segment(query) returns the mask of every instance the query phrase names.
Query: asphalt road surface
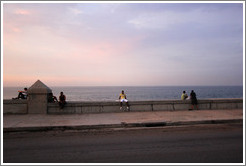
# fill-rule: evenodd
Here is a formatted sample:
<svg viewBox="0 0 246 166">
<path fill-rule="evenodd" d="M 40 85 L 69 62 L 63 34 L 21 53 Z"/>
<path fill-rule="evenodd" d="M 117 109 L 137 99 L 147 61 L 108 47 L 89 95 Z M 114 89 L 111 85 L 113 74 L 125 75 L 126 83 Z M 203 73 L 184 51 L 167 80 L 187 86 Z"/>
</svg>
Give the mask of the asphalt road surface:
<svg viewBox="0 0 246 166">
<path fill-rule="evenodd" d="M 3 138 L 3 162 L 6 163 L 243 163 L 243 124 L 211 124 L 209 125 L 202 125 L 188 126 L 155 128 L 123 130 L 98 130 L 76 131 L 61 131 L 18 133 L 4 133 Z"/>
</svg>

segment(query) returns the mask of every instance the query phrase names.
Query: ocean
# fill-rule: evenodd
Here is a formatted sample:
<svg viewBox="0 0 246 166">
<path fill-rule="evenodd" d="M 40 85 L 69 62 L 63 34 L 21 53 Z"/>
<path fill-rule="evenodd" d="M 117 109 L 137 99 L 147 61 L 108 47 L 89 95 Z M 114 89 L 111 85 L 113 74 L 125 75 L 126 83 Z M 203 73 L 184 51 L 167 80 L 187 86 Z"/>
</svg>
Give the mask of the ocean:
<svg viewBox="0 0 246 166">
<path fill-rule="evenodd" d="M 122 90 L 124 90 L 128 100 L 130 101 L 153 100 L 179 99 L 181 98 L 181 95 L 184 89 L 189 96 L 191 90 L 194 90 L 197 95 L 197 99 L 221 98 L 243 98 L 243 86 L 98 86 L 94 87 L 92 86 L 88 87 L 82 86 L 65 86 L 63 87 L 50 87 L 54 95 L 58 98 L 61 91 L 66 95 L 67 101 L 114 101 L 118 99 L 118 97 Z M 3 87 L 3 99 L 11 99 L 18 95 L 18 90 L 23 90 L 23 87 Z"/>
</svg>

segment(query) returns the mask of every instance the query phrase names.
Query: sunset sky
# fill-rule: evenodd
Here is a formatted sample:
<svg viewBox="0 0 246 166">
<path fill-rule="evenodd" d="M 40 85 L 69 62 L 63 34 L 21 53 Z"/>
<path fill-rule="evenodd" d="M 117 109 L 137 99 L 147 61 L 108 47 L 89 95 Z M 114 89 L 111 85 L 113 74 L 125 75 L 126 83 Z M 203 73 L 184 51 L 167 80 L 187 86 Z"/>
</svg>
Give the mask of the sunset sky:
<svg viewBox="0 0 246 166">
<path fill-rule="evenodd" d="M 125 86 L 186 85 L 243 85 L 243 3 L 98 3 L 8 3 L 4 2 L 2 7 L 3 19 L 3 56 L 3 86 L 25 86 L 29 87 L 38 79 L 50 86 Z"/>
</svg>

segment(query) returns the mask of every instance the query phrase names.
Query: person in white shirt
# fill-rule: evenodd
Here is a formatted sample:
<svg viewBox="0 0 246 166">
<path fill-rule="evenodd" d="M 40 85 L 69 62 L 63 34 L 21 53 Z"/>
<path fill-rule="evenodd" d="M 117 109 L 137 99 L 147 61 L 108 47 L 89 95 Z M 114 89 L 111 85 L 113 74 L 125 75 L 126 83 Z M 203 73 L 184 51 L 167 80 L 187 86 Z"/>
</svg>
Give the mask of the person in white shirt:
<svg viewBox="0 0 246 166">
<path fill-rule="evenodd" d="M 24 91 L 18 91 L 19 93 L 17 97 L 15 98 L 11 98 L 14 99 L 27 99 L 27 88 L 24 88 Z"/>
</svg>

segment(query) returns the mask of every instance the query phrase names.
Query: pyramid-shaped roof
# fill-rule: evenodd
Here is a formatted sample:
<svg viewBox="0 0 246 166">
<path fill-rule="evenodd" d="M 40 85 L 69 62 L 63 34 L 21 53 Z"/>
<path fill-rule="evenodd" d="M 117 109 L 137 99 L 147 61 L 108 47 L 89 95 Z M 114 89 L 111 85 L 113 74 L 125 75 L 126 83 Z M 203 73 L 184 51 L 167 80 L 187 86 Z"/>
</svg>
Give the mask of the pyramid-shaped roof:
<svg viewBox="0 0 246 166">
<path fill-rule="evenodd" d="M 33 94 L 31 93 L 39 94 L 43 94 L 52 93 L 52 90 L 42 82 L 39 80 L 37 80 L 28 90 L 28 94 Z"/>
</svg>

